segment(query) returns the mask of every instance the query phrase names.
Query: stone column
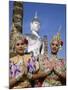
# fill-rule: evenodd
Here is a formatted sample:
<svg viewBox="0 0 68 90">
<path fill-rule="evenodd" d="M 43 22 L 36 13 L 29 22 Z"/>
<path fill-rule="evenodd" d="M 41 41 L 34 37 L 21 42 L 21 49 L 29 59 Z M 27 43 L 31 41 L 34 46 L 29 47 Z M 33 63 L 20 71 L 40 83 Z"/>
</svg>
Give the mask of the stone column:
<svg viewBox="0 0 68 90">
<path fill-rule="evenodd" d="M 12 21 L 12 25 L 11 29 L 12 27 L 10 34 L 9 38 L 10 36 L 10 41 L 9 45 L 10 44 L 9 46 L 10 50 L 9 48 L 10 54 L 13 53 L 12 46 L 14 45 L 12 45 L 15 37 L 16 37 L 17 34 L 19 34 L 23 33 L 23 26 L 22 28 L 23 22 L 23 2 L 19 1 L 14 1 L 13 5 L 14 3 L 13 7 L 14 5 L 13 10 L 13 14 Z M 11 54 L 10 56 L 12 56 Z"/>
<path fill-rule="evenodd" d="M 47 36 L 46 34 L 43 38 L 44 46 L 44 54 L 47 55 L 48 55 L 48 41 Z"/>
</svg>

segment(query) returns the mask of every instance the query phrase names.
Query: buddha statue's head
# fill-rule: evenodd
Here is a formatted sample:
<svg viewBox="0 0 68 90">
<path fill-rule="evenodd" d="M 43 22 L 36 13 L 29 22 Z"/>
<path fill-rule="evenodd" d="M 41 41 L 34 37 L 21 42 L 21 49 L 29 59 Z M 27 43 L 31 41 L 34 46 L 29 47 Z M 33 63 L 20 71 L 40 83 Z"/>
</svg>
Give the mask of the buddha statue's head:
<svg viewBox="0 0 68 90">
<path fill-rule="evenodd" d="M 32 32 L 33 31 L 38 32 L 40 28 L 40 22 L 38 18 L 37 13 L 35 13 L 35 15 L 30 24 L 30 28 Z"/>
</svg>

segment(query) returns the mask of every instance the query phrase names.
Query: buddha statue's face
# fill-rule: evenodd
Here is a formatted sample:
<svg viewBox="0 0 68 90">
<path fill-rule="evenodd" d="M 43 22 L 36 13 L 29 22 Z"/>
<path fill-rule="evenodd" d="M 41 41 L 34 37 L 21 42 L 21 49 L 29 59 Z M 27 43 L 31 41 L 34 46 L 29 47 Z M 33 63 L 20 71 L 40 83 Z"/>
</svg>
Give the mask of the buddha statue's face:
<svg viewBox="0 0 68 90">
<path fill-rule="evenodd" d="M 57 53 L 59 49 L 59 44 L 57 40 L 53 40 L 51 43 L 51 53 L 53 54 L 57 54 Z"/>
<path fill-rule="evenodd" d="M 30 28 L 31 26 L 31 31 L 35 31 L 38 32 L 40 28 L 40 23 L 37 21 L 33 21 L 35 22 L 31 22 Z"/>
</svg>

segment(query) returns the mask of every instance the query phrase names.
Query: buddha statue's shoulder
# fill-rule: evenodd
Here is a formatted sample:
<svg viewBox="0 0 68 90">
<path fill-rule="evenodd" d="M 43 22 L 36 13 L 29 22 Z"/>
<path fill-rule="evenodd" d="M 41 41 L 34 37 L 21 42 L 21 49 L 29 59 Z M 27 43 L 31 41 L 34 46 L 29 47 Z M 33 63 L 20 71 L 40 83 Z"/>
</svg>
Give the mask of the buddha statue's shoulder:
<svg viewBox="0 0 68 90">
<path fill-rule="evenodd" d="M 25 36 L 27 39 L 36 40 L 39 38 L 35 35 L 33 34 L 26 34 Z"/>
</svg>

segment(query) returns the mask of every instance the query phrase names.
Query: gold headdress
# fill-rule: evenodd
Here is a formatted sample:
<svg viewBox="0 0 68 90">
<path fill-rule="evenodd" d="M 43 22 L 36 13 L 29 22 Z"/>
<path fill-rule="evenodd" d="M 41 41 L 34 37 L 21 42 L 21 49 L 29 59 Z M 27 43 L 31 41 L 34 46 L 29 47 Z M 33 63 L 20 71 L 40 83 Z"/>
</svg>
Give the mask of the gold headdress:
<svg viewBox="0 0 68 90">
<path fill-rule="evenodd" d="M 58 32 L 57 35 L 53 36 L 52 41 L 51 39 L 51 43 L 55 40 L 57 40 L 59 45 L 59 49 L 61 49 L 63 45 L 63 41 L 61 39 L 60 32 Z"/>
</svg>

